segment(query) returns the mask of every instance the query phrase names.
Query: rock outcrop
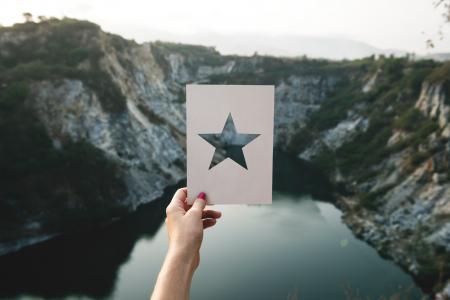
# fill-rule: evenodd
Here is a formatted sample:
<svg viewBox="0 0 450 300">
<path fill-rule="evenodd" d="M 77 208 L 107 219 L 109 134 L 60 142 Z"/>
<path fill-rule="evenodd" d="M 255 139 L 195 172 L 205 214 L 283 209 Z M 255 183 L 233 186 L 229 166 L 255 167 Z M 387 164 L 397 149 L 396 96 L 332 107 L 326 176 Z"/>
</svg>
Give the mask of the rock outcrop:
<svg viewBox="0 0 450 300">
<path fill-rule="evenodd" d="M 0 230 L 0 254 L 66 231 L 66 227 L 58 226 L 60 212 L 93 211 L 91 203 L 111 205 L 110 212 L 92 216 L 96 220 L 106 221 L 117 216 L 117 209 L 132 211 L 142 204 L 158 198 L 166 188 L 185 178 L 185 85 L 190 83 L 223 84 L 276 84 L 275 125 L 275 146 L 284 151 L 290 151 L 320 168 L 339 184 L 346 186 L 346 197 L 341 197 L 338 203 L 343 209 L 344 219 L 359 236 L 412 273 L 422 286 L 442 299 L 450 297 L 450 222 L 450 185 L 449 181 L 450 135 L 448 86 L 450 81 L 447 65 L 434 62 L 416 62 L 400 58 L 369 58 L 352 62 L 333 62 L 318 60 L 275 58 L 255 55 L 251 57 L 223 56 L 212 48 L 159 42 L 139 44 L 104 32 L 95 24 L 68 19 L 58 20 L 51 19 L 40 23 L 26 23 L 0 29 L 0 116 L 11 116 L 11 108 L 25 120 L 33 118 L 17 131 L 24 138 L 17 140 L 27 146 L 29 132 L 42 137 L 40 141 L 46 162 L 45 168 L 55 167 L 56 171 L 45 175 L 47 181 L 65 173 L 57 169 L 64 163 L 71 167 L 75 175 L 55 181 L 49 191 L 27 191 L 38 201 L 45 201 L 47 192 L 52 200 L 43 206 L 34 207 L 29 202 L 17 200 L 21 194 L 15 186 L 0 191 L 0 208 L 10 219 L 4 219 L 6 231 Z M 25 169 L 3 160 L 10 168 L 1 178 L 26 177 L 27 186 L 35 187 L 41 184 L 42 173 L 39 167 L 28 169 L 37 161 L 31 160 Z M 100 188 L 92 187 L 81 174 L 100 169 L 107 180 L 125 188 L 109 189 L 107 183 Z M 1 143 L 11 140 L 9 130 L 0 130 Z M 79 213 L 68 219 L 76 225 Z M 76 162 L 87 162 L 79 169 Z M 0 122 L 0 129 L 9 124 Z M 20 104 L 15 98 L 25 99 Z"/>
<path fill-rule="evenodd" d="M 364 163 L 373 155 L 380 155 L 371 163 L 366 165 L 363 170 L 353 163 L 354 169 L 349 170 L 340 181 L 346 182 L 349 190 L 353 191 L 353 195 L 340 198 L 339 205 L 343 208 L 345 221 L 358 236 L 372 244 L 379 252 L 395 261 L 413 275 L 427 291 L 436 293 L 436 299 L 448 299 L 450 295 L 448 291 L 450 271 L 450 184 L 449 180 L 450 168 L 450 142 L 448 138 L 449 118 L 449 102 L 441 83 L 431 83 L 425 80 L 418 94 L 404 95 L 398 94 L 395 98 L 404 97 L 410 99 L 406 111 L 401 100 L 396 100 L 389 110 L 370 104 L 358 114 L 367 115 L 368 110 L 379 109 L 379 113 L 364 119 L 356 117 L 353 122 L 346 118 L 333 127 L 314 134 L 318 137 L 298 154 L 302 158 L 320 164 L 324 158 L 324 153 L 331 151 L 334 163 L 329 172 L 342 174 L 339 161 L 349 156 L 353 160 L 358 160 Z M 373 128 L 373 132 L 367 141 L 380 139 L 381 151 L 375 151 L 360 145 L 367 130 L 371 130 L 369 124 L 384 113 L 388 115 L 396 112 L 394 121 L 384 120 L 380 128 Z M 359 149 L 366 149 L 368 153 L 360 153 L 367 156 L 361 158 L 358 154 Z M 359 104 L 355 103 L 349 111 L 354 111 Z M 341 168 L 347 167 L 343 162 Z M 376 73 L 382 74 L 383 70 Z"/>
<path fill-rule="evenodd" d="M 322 72 L 323 63 L 298 60 L 255 56 L 251 57 L 222 56 L 212 48 L 159 42 L 139 44 L 104 32 L 95 24 L 69 19 L 19 24 L 11 28 L 5 27 L 0 30 L 0 80 L 5 96 L 15 81 L 24 81 L 28 92 L 24 104 L 44 128 L 56 152 L 65 153 L 67 143 L 85 143 L 98 150 L 119 169 L 118 175 L 126 187 L 127 192 L 107 201 L 130 211 L 161 196 L 165 188 L 185 179 L 185 85 L 192 83 L 278 83 L 276 89 L 276 145 L 284 149 L 295 132 L 305 124 L 310 116 L 327 99 L 327 95 L 344 76 L 336 72 Z M 29 243 L 14 243 L 14 240 L 31 241 L 63 232 L 58 226 L 47 229 L 45 225 L 50 214 L 57 218 L 58 213 L 53 212 L 50 204 L 44 208 L 50 212 L 44 215 L 34 211 L 21 214 L 28 208 L 16 206 L 13 191 L 3 196 L 9 200 L 8 208 L 19 219 L 7 225 L 12 227 L 23 226 L 31 219 L 39 226 L 17 230 L 16 236 L 0 237 L 0 254 Z M 65 187 L 69 194 L 76 194 L 71 198 L 81 198 L 74 187 Z M 59 200 L 63 209 L 70 210 L 68 198 Z M 91 211 L 88 203 L 82 205 L 72 200 L 79 208 Z M 55 195 L 61 187 L 55 183 Z M 95 197 L 102 199 L 106 196 L 97 193 Z M 83 178 L 74 178 L 75 184 Z"/>
</svg>

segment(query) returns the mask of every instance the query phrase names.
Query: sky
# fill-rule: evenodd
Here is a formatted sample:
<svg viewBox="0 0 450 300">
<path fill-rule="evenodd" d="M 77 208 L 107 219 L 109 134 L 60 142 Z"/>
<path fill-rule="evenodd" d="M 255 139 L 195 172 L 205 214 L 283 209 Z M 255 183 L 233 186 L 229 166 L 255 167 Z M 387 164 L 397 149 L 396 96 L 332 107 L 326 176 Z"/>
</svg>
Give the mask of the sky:
<svg viewBox="0 0 450 300">
<path fill-rule="evenodd" d="M 208 0 L 177 0 L 147 1 L 129 0 L 123 1 L 101 0 L 7 0 L 0 0 L 0 25 L 10 25 L 23 20 L 22 13 L 27 11 L 36 16 L 41 15 L 59 17 L 64 16 L 88 20 L 101 25 L 104 30 L 141 42 L 158 39 L 169 40 L 177 36 L 200 34 L 217 34 L 221 35 L 252 34 L 272 36 L 294 35 L 344 38 L 364 42 L 381 49 L 398 49 L 421 54 L 437 52 L 450 52 L 450 23 L 443 26 L 444 40 L 440 41 L 437 33 L 444 23 L 441 10 L 435 8 L 432 0 L 278 0 L 224 0 L 220 1 Z M 425 41 L 430 38 L 434 40 L 436 47 L 432 49 L 427 48 Z"/>
</svg>

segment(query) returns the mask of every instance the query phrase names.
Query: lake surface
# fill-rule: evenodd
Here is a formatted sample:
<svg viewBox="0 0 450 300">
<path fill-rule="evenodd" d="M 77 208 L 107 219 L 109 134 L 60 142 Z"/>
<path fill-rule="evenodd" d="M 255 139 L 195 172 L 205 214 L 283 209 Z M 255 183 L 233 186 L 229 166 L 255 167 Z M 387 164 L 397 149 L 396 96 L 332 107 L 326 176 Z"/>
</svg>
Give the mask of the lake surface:
<svg viewBox="0 0 450 300">
<path fill-rule="evenodd" d="M 278 157 L 275 161 L 273 202 L 272 206 L 215 206 L 224 213 L 217 225 L 206 231 L 201 252 L 201 263 L 194 277 L 191 292 L 191 299 L 353 299 L 357 296 L 374 299 L 407 290 L 411 299 L 420 299 L 422 294 L 409 275 L 391 262 L 380 257 L 374 249 L 354 237 L 351 231 L 341 221 L 341 212 L 331 204 L 323 201 L 329 199 L 329 187 L 322 176 L 287 157 Z M 39 244 L 0 258 L 0 298 L 13 299 L 148 299 L 167 249 L 167 236 L 164 226 L 164 210 L 174 190 L 170 189 L 161 199 L 143 207 L 136 213 L 105 228 L 87 233 L 70 235 Z"/>
</svg>

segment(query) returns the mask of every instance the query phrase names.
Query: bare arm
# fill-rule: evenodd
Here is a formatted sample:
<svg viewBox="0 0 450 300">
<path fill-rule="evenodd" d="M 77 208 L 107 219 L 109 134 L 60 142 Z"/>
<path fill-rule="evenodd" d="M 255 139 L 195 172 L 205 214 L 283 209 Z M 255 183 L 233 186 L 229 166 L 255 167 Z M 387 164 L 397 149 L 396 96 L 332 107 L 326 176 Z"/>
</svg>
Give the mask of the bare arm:
<svg viewBox="0 0 450 300">
<path fill-rule="evenodd" d="M 180 300 L 189 299 L 189 293 L 191 282 L 195 269 L 198 267 L 200 258 L 199 253 L 203 237 L 203 230 L 214 225 L 218 217 L 219 219 L 222 213 L 212 210 L 205 210 L 206 202 L 204 193 L 200 193 L 192 206 L 187 205 L 186 201 L 187 195 L 187 188 L 182 188 L 177 191 L 166 210 L 167 217 L 166 222 L 169 238 L 169 249 L 159 275 L 152 295 L 151 300 Z"/>
<path fill-rule="evenodd" d="M 166 257 L 158 277 L 151 300 L 159 300 L 166 299 L 168 300 L 189 299 L 189 292 L 192 278 L 195 270 L 193 257 L 189 257 L 189 253 L 177 253 L 174 251 L 169 250 Z"/>
</svg>

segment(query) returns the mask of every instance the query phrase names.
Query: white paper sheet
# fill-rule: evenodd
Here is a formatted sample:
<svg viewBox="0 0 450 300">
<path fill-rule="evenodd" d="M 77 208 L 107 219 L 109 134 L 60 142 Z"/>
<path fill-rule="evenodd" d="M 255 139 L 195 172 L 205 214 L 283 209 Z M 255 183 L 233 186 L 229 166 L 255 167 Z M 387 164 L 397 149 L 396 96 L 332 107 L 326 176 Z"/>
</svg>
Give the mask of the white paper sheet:
<svg viewBox="0 0 450 300">
<path fill-rule="evenodd" d="M 270 204 L 272 200 L 273 123 L 274 119 L 274 86 L 262 85 L 186 85 L 187 101 L 186 105 L 187 117 L 187 174 L 188 202 L 192 203 L 200 192 L 205 192 L 208 204 Z"/>
</svg>

